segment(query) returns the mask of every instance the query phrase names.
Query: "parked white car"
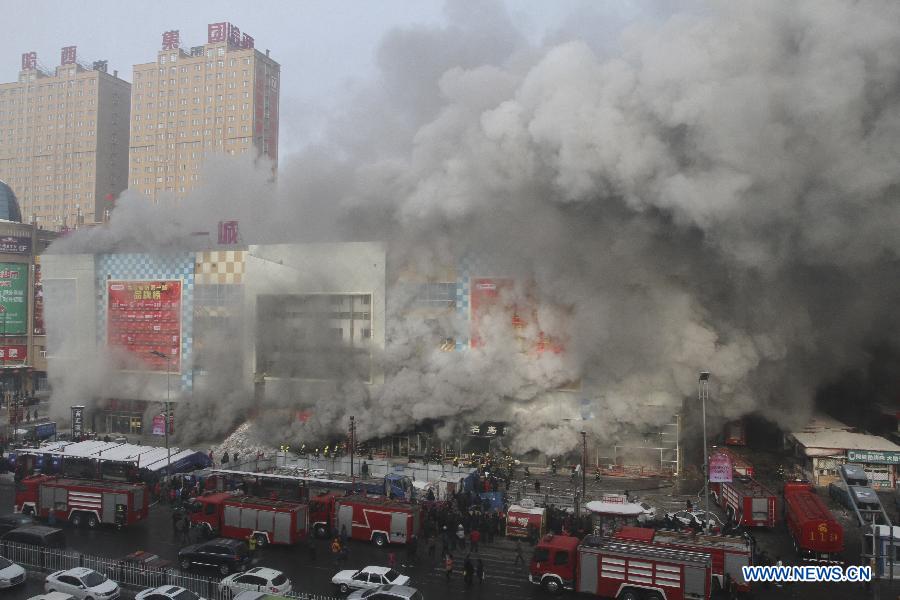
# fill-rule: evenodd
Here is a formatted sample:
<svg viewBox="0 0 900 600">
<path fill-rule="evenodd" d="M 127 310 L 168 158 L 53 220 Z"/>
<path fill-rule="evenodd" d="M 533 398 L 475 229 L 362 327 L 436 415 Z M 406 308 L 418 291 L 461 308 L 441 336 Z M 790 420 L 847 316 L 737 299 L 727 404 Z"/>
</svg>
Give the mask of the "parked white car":
<svg viewBox="0 0 900 600">
<path fill-rule="evenodd" d="M 24 568 L 3 557 L 0 557 L 0 588 L 9 588 L 21 584 L 25 582 L 26 572 Z"/>
<path fill-rule="evenodd" d="M 645 524 L 654 522 L 658 517 L 659 512 L 657 508 L 651 505 L 645 501 L 641 501 L 639 504 L 644 511 L 637 516 L 637 520 L 639 524 Z"/>
<path fill-rule="evenodd" d="M 254 591 L 265 592 L 269 594 L 286 594 L 292 590 L 292 584 L 285 574 L 277 570 L 263 567 L 255 567 L 243 573 L 236 573 L 222 579 L 220 583 L 220 589 L 228 589 L 233 593 L 238 593 L 244 591 Z"/>
<path fill-rule="evenodd" d="M 665 516 L 670 519 L 679 521 L 683 526 L 690 527 L 701 528 L 706 520 L 710 521 L 711 529 L 720 529 L 724 526 L 721 520 L 715 513 L 697 510 L 690 511 L 683 510 L 669 513 Z"/>
<path fill-rule="evenodd" d="M 45 578 L 45 592 L 59 591 L 73 596 L 78 600 L 116 600 L 120 594 L 119 585 L 102 574 L 88 568 L 79 567 L 52 573 Z"/>
<path fill-rule="evenodd" d="M 206 600 L 193 592 L 182 587 L 170 585 L 165 585 L 156 588 L 152 588 L 144 590 L 136 594 L 135 600 Z"/>
<path fill-rule="evenodd" d="M 341 593 L 346 593 L 352 590 L 374 588 L 385 584 L 408 585 L 410 578 L 390 568 L 377 566 L 368 566 L 359 570 L 343 570 L 337 573 L 332 579 L 332 583 L 338 586 Z"/>
<path fill-rule="evenodd" d="M 60 592 L 49 592 L 51 593 L 42 594 L 34 596 L 27 600 L 75 600 L 75 598 L 68 594 Z"/>
</svg>

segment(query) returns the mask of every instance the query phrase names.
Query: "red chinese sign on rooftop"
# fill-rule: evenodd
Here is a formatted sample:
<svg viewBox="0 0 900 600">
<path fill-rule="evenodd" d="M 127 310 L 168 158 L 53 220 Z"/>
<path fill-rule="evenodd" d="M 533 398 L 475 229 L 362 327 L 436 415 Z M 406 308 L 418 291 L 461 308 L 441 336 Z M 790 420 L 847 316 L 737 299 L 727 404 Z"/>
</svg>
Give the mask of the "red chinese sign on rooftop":
<svg viewBox="0 0 900 600">
<path fill-rule="evenodd" d="M 61 49 L 61 55 L 60 64 L 65 65 L 76 64 L 77 46 L 68 46 Z"/>
<path fill-rule="evenodd" d="M 37 53 L 33 51 L 31 52 L 23 53 L 22 56 L 21 68 L 24 72 L 24 70 L 31 70 L 36 69 L 37 65 Z"/>
<path fill-rule="evenodd" d="M 180 34 L 179 30 L 172 30 L 162 33 L 162 50 L 174 50 L 180 48 Z"/>
<path fill-rule="evenodd" d="M 220 22 L 208 24 L 208 44 L 214 43 L 227 42 L 230 47 L 235 48 L 247 49 L 256 47 L 254 38 L 246 33 L 242 34 L 239 28 L 229 22 Z"/>
</svg>

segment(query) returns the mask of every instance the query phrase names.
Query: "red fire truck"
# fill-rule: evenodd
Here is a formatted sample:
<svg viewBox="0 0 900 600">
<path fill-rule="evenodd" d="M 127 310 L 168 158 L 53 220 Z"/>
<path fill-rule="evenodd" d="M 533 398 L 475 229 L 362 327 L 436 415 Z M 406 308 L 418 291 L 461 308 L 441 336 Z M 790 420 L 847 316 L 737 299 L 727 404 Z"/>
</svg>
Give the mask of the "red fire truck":
<svg viewBox="0 0 900 600">
<path fill-rule="evenodd" d="M 227 492 L 205 494 L 193 499 L 189 507 L 191 525 L 205 527 L 208 533 L 234 539 L 247 539 L 252 536 L 259 545 L 274 544 L 292 545 L 307 536 L 308 523 L 307 518 L 307 505 L 302 503 L 231 494 Z"/>
<path fill-rule="evenodd" d="M 148 513 L 149 495 L 145 484 L 110 481 L 73 479 L 47 475 L 36 475 L 25 478 L 17 483 L 15 498 L 15 511 L 47 519 L 51 517 L 60 522 L 68 522 L 77 527 L 85 524 L 92 529 L 102 524 L 110 524 L 122 527 L 146 520 Z"/>
<path fill-rule="evenodd" d="M 713 588 L 724 589 L 729 586 L 733 592 L 750 592 L 750 587 L 743 577 L 742 567 L 752 565 L 753 549 L 750 540 L 740 536 L 705 535 L 693 532 L 662 530 L 627 526 L 622 528 L 614 535 L 616 539 L 656 544 L 662 546 L 710 554 L 712 563 Z"/>
<path fill-rule="evenodd" d="M 736 479 L 730 483 L 713 484 L 712 488 L 717 502 L 725 511 L 728 519 L 741 525 L 752 527 L 774 527 L 777 522 L 776 504 L 777 500 L 776 495 L 759 483 L 750 478 Z"/>
<path fill-rule="evenodd" d="M 345 529 L 349 538 L 374 542 L 378 546 L 384 546 L 390 543 L 404 544 L 413 534 L 420 535 L 423 522 L 423 507 L 419 505 L 401 502 L 378 496 L 351 495 L 335 499 L 333 518 L 337 525 L 338 531 Z"/>
<path fill-rule="evenodd" d="M 665 547 L 642 542 L 624 541 L 606 537 L 588 536 L 580 543 L 576 537 L 547 535 L 536 546 L 530 565 L 529 580 L 554 594 L 566 589 L 619 600 L 663 599 L 668 600 L 707 600 L 711 592 L 711 558 L 709 554 Z"/>
<path fill-rule="evenodd" d="M 310 498 L 309 503 L 309 522 L 311 530 L 316 537 L 321 539 L 329 536 L 333 527 L 335 510 L 334 508 L 335 502 L 340 496 L 334 493 L 325 493 Z"/>
<path fill-rule="evenodd" d="M 743 419 L 727 422 L 724 428 L 725 445 L 738 446 L 746 446 L 746 428 Z"/>
<path fill-rule="evenodd" d="M 727 447 L 713 447 L 714 452 L 727 455 L 731 459 L 733 472 L 735 476 L 742 478 L 750 478 L 754 477 L 754 469 L 752 464 L 745 458 L 732 449 Z"/>
<path fill-rule="evenodd" d="M 806 482 L 789 482 L 784 485 L 784 514 L 787 526 L 793 540 L 795 549 L 802 557 L 818 560 L 835 560 L 844 548 L 843 528 L 816 493 L 812 485 Z"/>
</svg>

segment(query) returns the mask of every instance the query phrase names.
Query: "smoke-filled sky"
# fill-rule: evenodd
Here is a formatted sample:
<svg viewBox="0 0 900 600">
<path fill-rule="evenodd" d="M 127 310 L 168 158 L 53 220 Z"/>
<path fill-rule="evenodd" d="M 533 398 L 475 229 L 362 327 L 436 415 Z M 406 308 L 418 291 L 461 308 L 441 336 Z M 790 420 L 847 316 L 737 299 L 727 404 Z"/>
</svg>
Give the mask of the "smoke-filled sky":
<svg viewBox="0 0 900 600">
<path fill-rule="evenodd" d="M 603 439 L 648 417 L 634 407 L 646 402 L 676 407 L 696 393 L 697 371 L 708 368 L 715 380 L 713 413 L 727 417 L 760 410 L 782 425 L 798 424 L 811 409 L 816 391 L 846 370 L 869 366 L 873 346 L 897 345 L 900 148 L 900 5 L 892 2 L 727 2 L 640 11 L 622 28 L 575 14 L 537 40 L 502 3 L 448 2 L 442 24 L 408 25 L 388 31 L 374 50 L 375 71 L 367 80 L 337 96 L 320 138 L 282 162 L 275 185 L 251 165 L 211 164 L 206 183 L 176 214 L 125 194 L 108 230 L 86 232 L 56 247 L 62 251 L 125 248 L 137 229 L 159 236 L 141 249 L 170 248 L 180 232 L 211 230 L 223 214 L 240 220 L 244 239 L 286 241 L 378 240 L 386 242 L 395 265 L 414 260 L 420 271 L 438 270 L 447 257 L 478 256 L 519 282 L 532 282 L 541 314 L 567 347 L 563 356 L 524 357 L 501 342 L 513 334 L 503 318 L 485 324 L 486 348 L 462 353 L 421 352 L 425 325 L 388 317 L 387 383 L 374 391 L 347 386 L 344 406 L 324 397 L 310 400 L 339 427 L 354 413 L 370 434 L 385 434 L 427 419 L 468 422 L 509 419 L 520 433 L 513 447 L 563 453 L 578 441 L 547 391 L 579 377 L 596 418 L 588 425 Z"/>
</svg>

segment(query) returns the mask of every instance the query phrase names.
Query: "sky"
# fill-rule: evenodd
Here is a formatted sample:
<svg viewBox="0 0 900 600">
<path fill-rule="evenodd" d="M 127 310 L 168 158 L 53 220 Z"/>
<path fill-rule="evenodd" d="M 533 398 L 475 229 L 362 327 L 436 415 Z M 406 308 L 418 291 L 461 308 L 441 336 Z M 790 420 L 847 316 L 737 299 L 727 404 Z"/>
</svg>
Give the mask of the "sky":
<svg viewBox="0 0 900 600">
<path fill-rule="evenodd" d="M 131 81 L 132 65 L 155 61 L 164 31 L 179 29 L 183 47 L 206 43 L 207 23 L 228 21 L 254 37 L 258 50 L 269 49 L 282 68 L 281 156 L 285 156 L 303 146 L 326 121 L 334 98 L 356 82 L 372 77 L 379 42 L 390 29 L 424 25 L 439 27 L 447 22 L 442 0 L 380 0 L 216 1 L 157 0 L 140 2 L 115 0 L 53 0 L 30 3 L 24 12 L 20 2 L 0 0 L 0 15 L 18 15 L 16 26 L 8 28 L 0 38 L 0 81 L 14 81 L 19 73 L 21 53 L 36 50 L 40 64 L 50 69 L 58 65 L 61 46 L 77 45 L 79 61 L 109 60 L 109 71 L 118 70 L 122 78 Z M 585 0 L 506 0 L 511 18 L 523 34 L 537 41 L 571 15 L 589 5 Z M 629 11 L 630 2 L 615 2 L 603 10 Z"/>
</svg>

